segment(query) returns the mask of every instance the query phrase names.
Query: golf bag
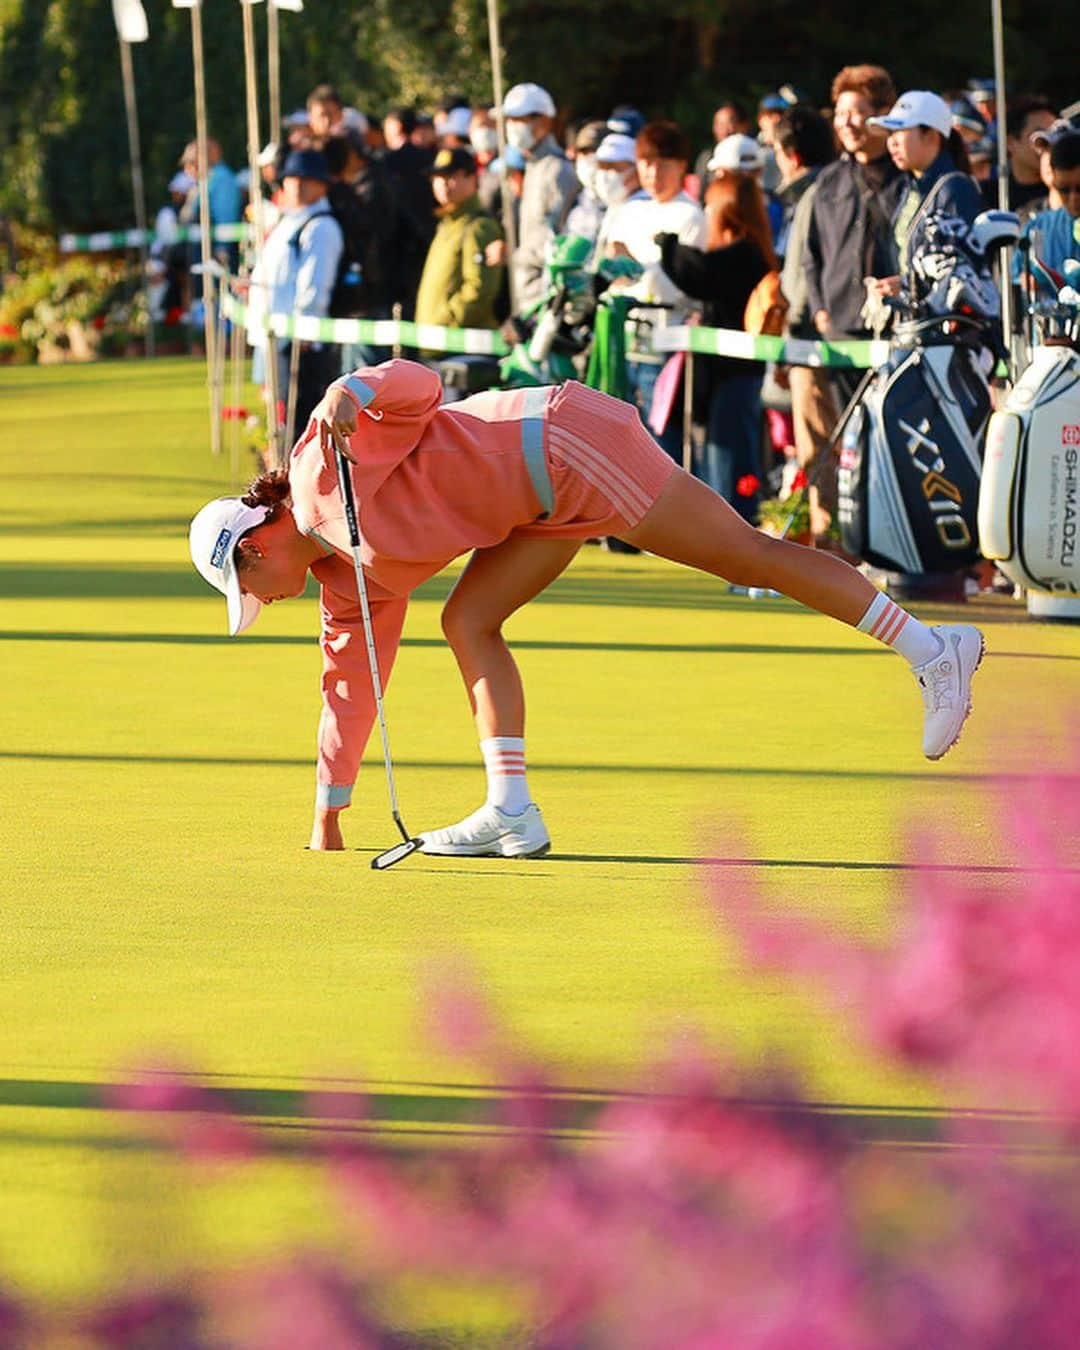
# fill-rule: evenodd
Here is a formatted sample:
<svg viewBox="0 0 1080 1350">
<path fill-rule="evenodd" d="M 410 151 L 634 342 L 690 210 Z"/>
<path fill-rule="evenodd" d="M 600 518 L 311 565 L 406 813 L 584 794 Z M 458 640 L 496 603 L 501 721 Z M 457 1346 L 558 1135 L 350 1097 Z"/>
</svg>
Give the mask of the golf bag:
<svg viewBox="0 0 1080 1350">
<path fill-rule="evenodd" d="M 970 565 L 978 556 L 976 519 L 980 476 L 980 443 L 990 411 L 989 390 L 977 348 L 942 339 L 935 344 L 899 347 L 874 375 L 860 402 L 848 416 L 841 438 L 838 479 L 838 517 L 842 546 L 850 553 L 882 568 L 910 573 L 950 572 Z"/>
<path fill-rule="evenodd" d="M 993 364 L 992 350 L 1000 350 L 997 322 L 1001 301 L 990 271 L 990 249 L 1015 236 L 1019 222 L 1008 213 L 987 212 L 971 226 L 950 216 L 933 216 L 926 221 L 897 307 L 905 318 L 894 328 L 890 358 L 868 381 L 859 401 L 841 423 L 838 483 L 838 519 L 843 547 L 850 553 L 885 569 L 909 573 L 945 573 L 962 569 L 979 558 L 977 520 L 982 439 L 991 409 L 987 376 Z"/>
<path fill-rule="evenodd" d="M 1062 594 L 1080 594 L 1080 550 L 1077 543 L 1080 520 L 1080 353 L 1071 345 L 1037 346 L 1031 363 L 1001 409 L 990 420 L 978 514 L 979 537 L 983 553 L 1014 583 L 1033 589 Z"/>
</svg>

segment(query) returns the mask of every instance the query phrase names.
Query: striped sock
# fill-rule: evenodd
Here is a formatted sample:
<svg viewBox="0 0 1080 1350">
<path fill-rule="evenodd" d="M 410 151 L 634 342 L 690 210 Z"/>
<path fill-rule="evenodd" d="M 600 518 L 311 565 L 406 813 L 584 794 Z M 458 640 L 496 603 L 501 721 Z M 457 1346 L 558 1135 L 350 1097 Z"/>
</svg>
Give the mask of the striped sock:
<svg viewBox="0 0 1080 1350">
<path fill-rule="evenodd" d="M 491 737 L 480 741 L 480 747 L 487 775 L 487 802 L 512 815 L 521 814 L 531 802 L 527 784 L 524 747 L 524 739 L 517 737 Z"/>
<path fill-rule="evenodd" d="M 933 631 L 895 603 L 883 592 L 879 592 L 874 599 L 857 625 L 857 629 L 895 649 L 913 666 L 918 666 L 936 657 L 941 650 L 941 641 Z"/>
</svg>

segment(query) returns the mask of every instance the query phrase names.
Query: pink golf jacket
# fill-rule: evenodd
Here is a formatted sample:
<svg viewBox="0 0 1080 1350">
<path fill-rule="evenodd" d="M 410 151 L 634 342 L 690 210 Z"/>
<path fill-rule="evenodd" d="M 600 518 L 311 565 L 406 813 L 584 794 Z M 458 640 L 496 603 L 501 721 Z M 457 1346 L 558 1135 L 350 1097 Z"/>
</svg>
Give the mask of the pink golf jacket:
<svg viewBox="0 0 1080 1350">
<path fill-rule="evenodd" d="M 385 688 L 394 665 L 410 592 L 467 550 L 497 545 L 518 526 L 535 521 L 553 507 L 545 457 L 547 407 L 552 390 L 548 387 L 485 393 L 442 408 L 440 378 L 421 364 L 394 359 L 377 367 L 361 369 L 341 381 L 360 409 L 359 426 L 349 445 L 355 463 L 350 469 L 360 525 L 361 550 L 381 679 Z M 310 569 L 321 584 L 322 708 L 318 735 L 317 804 L 329 807 L 346 807 L 376 714 L 356 581 L 333 455 L 320 449 L 317 409 L 291 456 L 289 472 L 293 512 L 298 528 L 320 541 L 327 555 Z"/>
</svg>

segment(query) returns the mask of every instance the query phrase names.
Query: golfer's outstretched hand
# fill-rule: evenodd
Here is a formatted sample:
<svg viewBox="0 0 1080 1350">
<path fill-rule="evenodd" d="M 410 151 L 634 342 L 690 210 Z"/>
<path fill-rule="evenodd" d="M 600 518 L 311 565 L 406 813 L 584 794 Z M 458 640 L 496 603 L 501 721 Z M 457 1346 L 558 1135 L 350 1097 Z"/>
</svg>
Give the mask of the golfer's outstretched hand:
<svg viewBox="0 0 1080 1350">
<path fill-rule="evenodd" d="M 324 452 L 333 451 L 335 432 L 347 458 L 355 462 L 348 443 L 350 437 L 356 433 L 358 425 L 358 412 L 355 402 L 343 388 L 330 386 L 315 413 L 317 420 L 321 447 Z"/>
<path fill-rule="evenodd" d="M 344 846 L 339 820 L 339 813 L 337 809 L 317 807 L 313 825 L 309 848 L 313 850 L 342 850 Z"/>
</svg>

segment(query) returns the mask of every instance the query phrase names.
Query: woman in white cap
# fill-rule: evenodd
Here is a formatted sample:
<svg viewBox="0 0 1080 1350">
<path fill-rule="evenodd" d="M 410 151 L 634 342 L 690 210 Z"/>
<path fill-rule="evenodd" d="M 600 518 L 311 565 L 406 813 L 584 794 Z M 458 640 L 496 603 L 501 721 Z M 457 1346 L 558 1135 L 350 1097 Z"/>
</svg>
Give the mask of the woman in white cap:
<svg viewBox="0 0 1080 1350">
<path fill-rule="evenodd" d="M 250 627 L 263 604 L 303 593 L 310 571 L 321 584 L 323 671 L 313 848 L 343 848 L 340 823 L 376 713 L 352 556 L 332 449 L 336 436 L 347 445 L 378 661 L 384 683 L 392 669 L 410 592 L 460 554 L 473 551 L 445 606 L 442 626 L 460 668 L 475 719 L 487 777 L 487 800 L 457 824 L 423 834 L 424 852 L 443 855 L 537 856 L 550 848 L 547 830 L 528 789 L 524 740 L 525 702 L 520 676 L 501 630 L 506 619 L 560 576 L 586 538 L 611 533 L 654 553 L 740 584 L 772 587 L 895 648 L 914 669 L 925 703 L 923 751 L 939 759 L 957 739 L 969 710 L 971 676 L 982 655 L 982 635 L 969 625 L 924 626 L 836 556 L 767 537 L 748 525 L 714 492 L 678 468 L 655 443 L 631 406 L 571 381 L 560 387 L 488 392 L 442 407 L 439 376 L 417 363 L 395 360 L 332 383 L 291 455 L 289 470 L 262 476 L 245 497 L 211 501 L 192 521 L 191 557 L 203 577 L 226 596 L 231 635 Z"/>
<path fill-rule="evenodd" d="M 916 90 L 903 93 L 888 114 L 868 120 L 888 133 L 888 150 L 896 166 L 907 174 L 907 188 L 901 192 L 892 224 L 897 270 L 893 276 L 872 280 L 872 288 L 880 297 L 899 294 L 903 275 L 913 254 L 917 252 L 925 225 L 932 215 L 956 216 L 970 225 L 982 209 L 982 200 L 978 185 L 970 173 L 970 161 L 962 135 L 954 126 L 950 106 L 934 92 Z"/>
</svg>

